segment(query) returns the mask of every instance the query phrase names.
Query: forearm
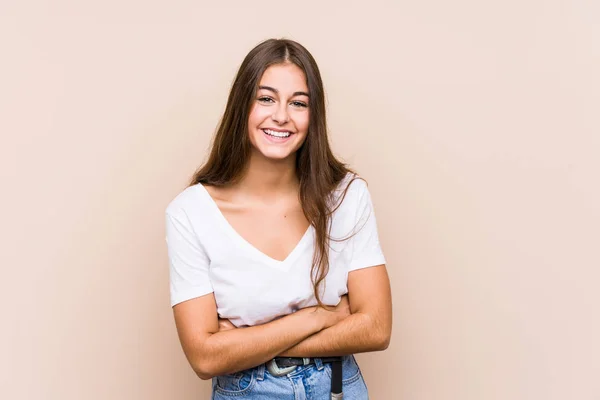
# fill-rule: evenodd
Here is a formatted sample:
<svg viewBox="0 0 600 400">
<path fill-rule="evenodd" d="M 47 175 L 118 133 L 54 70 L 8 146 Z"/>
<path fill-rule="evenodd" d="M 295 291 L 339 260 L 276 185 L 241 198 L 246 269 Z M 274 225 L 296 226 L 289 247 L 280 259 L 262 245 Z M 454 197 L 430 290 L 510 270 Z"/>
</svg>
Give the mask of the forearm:
<svg viewBox="0 0 600 400">
<path fill-rule="evenodd" d="M 307 310 L 292 314 L 263 325 L 216 332 L 212 334 L 199 345 L 190 361 L 195 371 L 201 378 L 206 379 L 223 374 L 236 372 L 259 365 L 271 359 L 322 329 L 319 320 L 313 315 L 314 311 Z"/>
<path fill-rule="evenodd" d="M 339 356 L 365 352 L 384 350 L 389 344 L 390 333 L 379 323 L 367 314 L 358 312 L 347 317 L 331 327 L 314 334 L 280 354 L 280 356 L 291 357 L 316 357 Z"/>
</svg>

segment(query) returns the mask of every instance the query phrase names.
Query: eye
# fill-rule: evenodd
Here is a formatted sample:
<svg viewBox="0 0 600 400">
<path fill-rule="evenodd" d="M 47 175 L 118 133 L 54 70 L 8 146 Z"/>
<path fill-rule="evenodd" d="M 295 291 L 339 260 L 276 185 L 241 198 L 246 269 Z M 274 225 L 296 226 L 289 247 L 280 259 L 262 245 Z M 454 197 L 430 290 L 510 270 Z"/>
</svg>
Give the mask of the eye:
<svg viewBox="0 0 600 400">
<path fill-rule="evenodd" d="M 271 103 L 275 101 L 270 97 L 266 96 L 265 96 L 263 96 L 258 98 L 258 101 L 264 103 Z"/>
<path fill-rule="evenodd" d="M 309 106 L 305 103 L 300 101 L 295 101 L 291 103 L 291 104 L 296 107 L 306 108 Z"/>
</svg>

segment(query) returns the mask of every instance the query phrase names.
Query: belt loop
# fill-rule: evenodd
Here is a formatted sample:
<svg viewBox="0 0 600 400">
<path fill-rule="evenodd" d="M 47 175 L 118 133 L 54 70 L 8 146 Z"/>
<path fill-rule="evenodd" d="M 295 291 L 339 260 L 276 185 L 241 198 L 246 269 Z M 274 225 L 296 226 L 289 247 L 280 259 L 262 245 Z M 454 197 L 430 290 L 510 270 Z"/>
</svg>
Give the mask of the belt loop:
<svg viewBox="0 0 600 400">
<path fill-rule="evenodd" d="M 314 362 L 317 369 L 317 370 L 321 371 L 324 367 L 321 358 L 314 358 Z"/>
<path fill-rule="evenodd" d="M 262 364 L 258 366 L 256 370 L 256 379 L 259 381 L 263 381 L 264 379 L 265 368 L 265 364 Z"/>
</svg>

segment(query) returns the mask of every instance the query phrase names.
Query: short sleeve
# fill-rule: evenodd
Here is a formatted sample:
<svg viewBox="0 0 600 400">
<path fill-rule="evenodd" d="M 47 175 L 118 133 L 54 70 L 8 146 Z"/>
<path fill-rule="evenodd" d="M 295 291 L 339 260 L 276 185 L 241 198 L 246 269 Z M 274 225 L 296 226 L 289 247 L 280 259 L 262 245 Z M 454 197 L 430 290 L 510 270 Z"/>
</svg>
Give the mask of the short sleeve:
<svg viewBox="0 0 600 400">
<path fill-rule="evenodd" d="M 209 276 L 209 269 L 210 261 L 205 251 L 194 232 L 186 215 L 177 217 L 166 212 L 166 238 L 170 271 L 170 288 L 171 306 L 213 292 L 213 288 Z"/>
<path fill-rule="evenodd" d="M 385 264 L 386 262 L 379 240 L 375 213 L 370 194 L 366 184 L 362 179 L 356 179 L 352 185 L 355 185 L 357 200 L 355 223 L 353 231 L 354 236 L 349 239 L 352 253 L 349 271 Z"/>
</svg>

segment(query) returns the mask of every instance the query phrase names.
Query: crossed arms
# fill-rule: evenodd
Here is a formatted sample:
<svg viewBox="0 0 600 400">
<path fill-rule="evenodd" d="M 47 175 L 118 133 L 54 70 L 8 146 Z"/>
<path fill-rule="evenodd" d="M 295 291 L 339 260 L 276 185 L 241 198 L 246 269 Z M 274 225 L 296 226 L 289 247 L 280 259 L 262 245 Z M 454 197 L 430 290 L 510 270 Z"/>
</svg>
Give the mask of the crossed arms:
<svg viewBox="0 0 600 400">
<path fill-rule="evenodd" d="M 187 359 L 200 379 L 209 379 L 215 376 L 236 372 L 262 364 L 277 356 L 300 357 L 315 357 L 338 356 L 386 349 L 390 342 L 392 323 L 392 308 L 390 284 L 385 265 L 379 265 L 350 272 L 348 276 L 348 295 L 331 311 L 316 307 L 310 307 L 263 325 L 240 328 L 236 328 L 226 321 L 219 321 L 214 295 L 210 294 L 177 304 L 173 308 L 178 335 Z"/>
</svg>

